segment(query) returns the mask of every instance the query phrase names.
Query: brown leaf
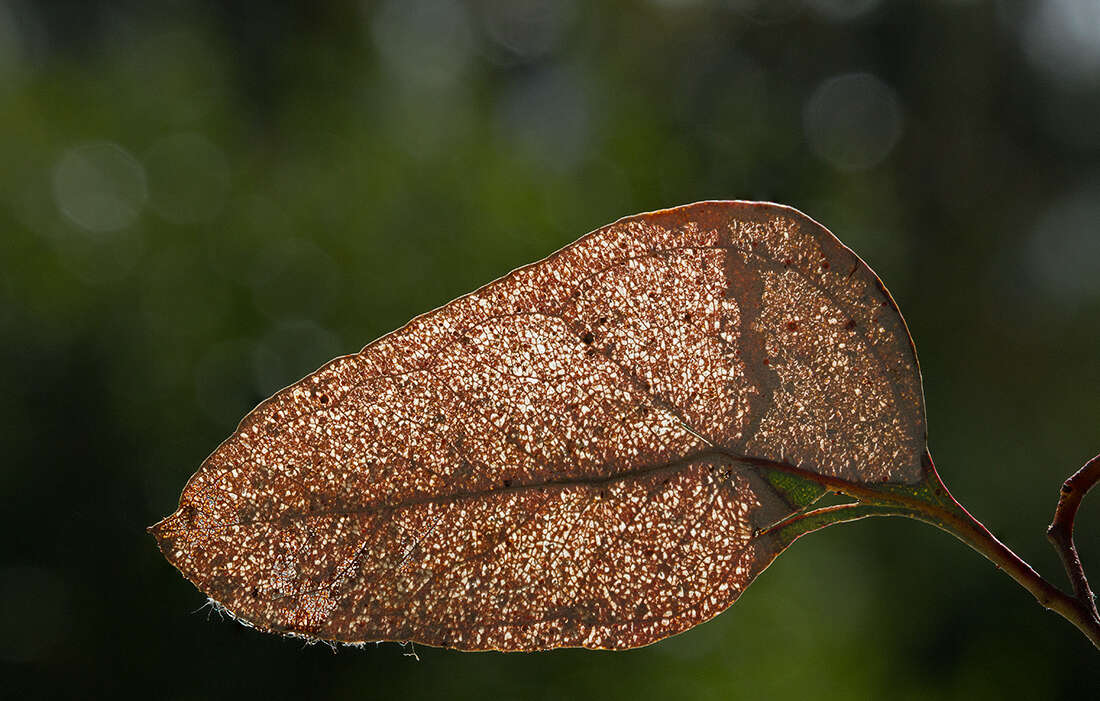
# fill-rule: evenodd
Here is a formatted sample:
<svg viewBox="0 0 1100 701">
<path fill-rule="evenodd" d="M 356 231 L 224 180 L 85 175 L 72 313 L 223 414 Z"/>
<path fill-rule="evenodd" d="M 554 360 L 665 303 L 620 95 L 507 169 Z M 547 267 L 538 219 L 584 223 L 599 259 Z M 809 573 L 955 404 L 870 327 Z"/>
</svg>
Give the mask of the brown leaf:
<svg viewBox="0 0 1100 701">
<path fill-rule="evenodd" d="M 759 530 L 805 507 L 767 477 L 775 471 L 857 483 L 920 481 L 925 438 L 922 390 L 912 344 L 898 310 L 873 272 L 826 230 L 792 208 L 762 203 L 706 202 L 622 219 L 535 263 L 423 316 L 352 355 L 337 359 L 258 406 L 203 464 L 184 489 L 179 510 L 152 528 L 165 555 L 182 573 L 232 614 L 261 629 L 337 641 L 407 640 L 462 649 L 528 650 L 553 647 L 628 648 L 648 644 L 707 620 L 727 607 L 785 546 Z"/>
</svg>

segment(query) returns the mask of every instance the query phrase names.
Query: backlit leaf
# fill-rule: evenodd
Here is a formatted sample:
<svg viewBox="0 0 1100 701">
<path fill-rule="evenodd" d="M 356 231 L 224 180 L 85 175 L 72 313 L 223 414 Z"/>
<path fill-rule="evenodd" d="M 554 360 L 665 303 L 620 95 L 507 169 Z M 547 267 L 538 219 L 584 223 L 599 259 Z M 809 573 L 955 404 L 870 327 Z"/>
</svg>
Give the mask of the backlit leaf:
<svg viewBox="0 0 1100 701">
<path fill-rule="evenodd" d="M 597 230 L 557 253 L 420 317 L 351 356 L 339 358 L 260 405 L 202 465 L 183 490 L 179 510 L 152 528 L 168 561 L 229 612 L 260 629 L 336 641 L 406 640 L 461 649 L 628 648 L 651 643 L 713 617 L 728 606 L 788 543 L 765 528 L 804 509 L 831 483 L 915 484 L 924 478 L 925 426 L 920 377 L 912 345 L 898 310 L 873 272 L 824 228 L 791 208 L 763 203 L 707 202 L 630 217 Z"/>
</svg>

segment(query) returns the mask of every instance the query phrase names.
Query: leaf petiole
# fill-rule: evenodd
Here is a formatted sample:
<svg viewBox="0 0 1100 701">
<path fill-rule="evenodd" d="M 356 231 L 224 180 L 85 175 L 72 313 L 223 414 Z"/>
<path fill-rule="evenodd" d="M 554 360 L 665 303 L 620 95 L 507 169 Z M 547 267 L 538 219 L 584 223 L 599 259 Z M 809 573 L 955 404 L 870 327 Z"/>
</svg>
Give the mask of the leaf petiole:
<svg viewBox="0 0 1100 701">
<path fill-rule="evenodd" d="M 802 536 L 829 526 L 877 516 L 912 516 L 909 510 L 885 505 L 854 503 L 847 503 L 799 513 L 777 523 L 761 532 L 761 535 L 775 534 L 786 547 Z"/>
<path fill-rule="evenodd" d="M 1100 649 L 1100 617 L 1072 538 L 1074 516 L 1084 494 L 1100 480 L 1100 456 L 1095 457 L 1065 482 L 1053 522 L 1048 530 L 1048 537 L 1062 558 L 1074 589 L 1074 595 L 1069 595 L 1043 578 L 1026 562 L 999 540 L 949 493 L 926 452 L 926 479 L 917 484 L 869 486 L 822 478 L 820 484 L 853 498 L 855 502 L 798 513 L 766 529 L 763 534 L 776 534 L 786 545 L 806 534 L 834 524 L 848 522 L 874 516 L 902 516 L 926 522 L 949 533 L 988 559 L 1034 596 L 1042 606 L 1057 613 L 1076 626 L 1096 647 Z"/>
</svg>

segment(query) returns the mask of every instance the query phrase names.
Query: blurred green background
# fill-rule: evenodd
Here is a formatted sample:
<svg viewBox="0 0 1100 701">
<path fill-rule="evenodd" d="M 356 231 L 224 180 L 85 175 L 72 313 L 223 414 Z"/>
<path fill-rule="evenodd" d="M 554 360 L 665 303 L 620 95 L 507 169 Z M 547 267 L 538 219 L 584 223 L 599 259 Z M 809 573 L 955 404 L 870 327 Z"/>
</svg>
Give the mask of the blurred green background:
<svg viewBox="0 0 1100 701">
<path fill-rule="evenodd" d="M 1043 536 L 1062 480 L 1100 448 L 1100 3 L 846 0 L 652 0 L 645 2 L 394 0 L 379 2 L 0 1 L 0 496 L 0 677 L 4 695 L 157 697 L 474 698 L 1100 698 L 1097 653 L 1080 634 L 951 537 L 916 522 L 879 520 L 831 529 L 797 542 L 729 611 L 696 630 L 644 649 L 624 653 L 466 654 L 418 648 L 419 663 L 393 644 L 337 651 L 256 633 L 200 608 L 205 598 L 162 559 L 144 527 L 173 510 L 185 479 L 255 403 L 338 354 L 351 352 L 411 318 L 624 215 L 710 198 L 774 200 L 795 206 L 829 226 L 882 276 L 907 316 L 924 368 L 932 453 L 956 496 L 1035 567 L 1061 586 L 1064 575 Z M 1086 565 L 1100 579 L 1100 494 L 1082 510 L 1078 539 Z"/>
</svg>

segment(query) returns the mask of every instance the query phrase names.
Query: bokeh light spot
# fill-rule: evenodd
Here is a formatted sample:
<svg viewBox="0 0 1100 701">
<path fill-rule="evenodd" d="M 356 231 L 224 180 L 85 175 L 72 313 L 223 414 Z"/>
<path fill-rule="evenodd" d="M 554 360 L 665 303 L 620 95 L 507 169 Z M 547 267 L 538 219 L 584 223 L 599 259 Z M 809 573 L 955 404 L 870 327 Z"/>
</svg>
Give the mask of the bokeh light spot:
<svg viewBox="0 0 1100 701">
<path fill-rule="evenodd" d="M 492 41 L 518 58 L 529 60 L 546 55 L 557 47 L 574 19 L 576 8 L 571 0 L 556 1 L 550 0 L 517 0 L 513 2 L 488 4 L 484 12 L 483 21 L 486 32 Z"/>
<path fill-rule="evenodd" d="M 1094 86 L 1100 79 L 1100 3 L 1095 0 L 1048 0 L 1036 4 L 1028 21 L 1022 23 L 1024 50 L 1030 61 L 1038 68 L 1056 80 L 1074 86 Z"/>
<path fill-rule="evenodd" d="M 1074 308 L 1083 301 L 1100 296 L 1100 236 L 1097 231 L 1100 226 L 1100 182 L 1094 182 L 1064 196 L 1053 204 L 1039 219 L 1033 232 L 1027 252 L 1027 258 L 1034 282 L 1044 291 L 1057 298 L 1063 308 Z"/>
<path fill-rule="evenodd" d="M 568 170 L 579 164 L 588 149 L 591 138 L 591 118 L 588 98 L 580 78 L 576 73 L 567 69 L 555 68 L 541 73 L 521 83 L 506 95 L 500 107 L 500 127 L 506 138 L 522 153 L 543 165 L 559 170 Z"/>
<path fill-rule="evenodd" d="M 88 144 L 71 149 L 62 156 L 54 169 L 53 180 L 54 199 L 59 210 L 70 220 L 85 230 L 96 233 L 112 232 L 130 226 L 137 219 L 147 198 L 147 189 L 145 173 L 141 163 L 117 144 L 104 142 Z"/>
<path fill-rule="evenodd" d="M 832 77 L 820 84 L 807 103 L 804 114 L 805 134 L 810 147 L 817 156 L 840 170 L 849 171 L 867 170 L 879 164 L 895 146 L 902 132 L 903 120 L 901 108 L 894 91 L 877 78 L 867 73 L 852 73 Z"/>
<path fill-rule="evenodd" d="M 397 77 L 429 87 L 441 87 L 451 83 L 462 74 L 472 58 L 474 41 L 467 10 L 463 5 L 452 0 L 389 0 L 380 5 L 370 18 L 370 34 L 381 56 Z"/>
</svg>

